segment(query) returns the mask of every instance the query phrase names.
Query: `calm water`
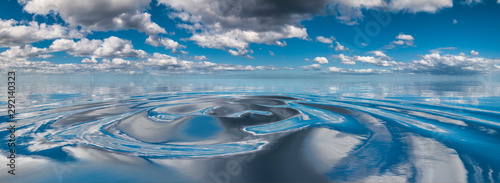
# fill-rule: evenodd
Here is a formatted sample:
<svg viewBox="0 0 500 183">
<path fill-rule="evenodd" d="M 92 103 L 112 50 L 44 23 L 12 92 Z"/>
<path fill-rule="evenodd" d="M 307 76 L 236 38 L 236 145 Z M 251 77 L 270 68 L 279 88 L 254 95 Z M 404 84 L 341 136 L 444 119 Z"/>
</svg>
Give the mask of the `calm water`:
<svg viewBox="0 0 500 183">
<path fill-rule="evenodd" d="M 219 182 L 297 181 L 406 182 L 500 182 L 500 81 L 497 76 L 451 77 L 381 76 L 337 76 L 303 79 L 286 78 L 278 79 L 255 79 L 212 77 L 128 75 L 120 76 L 92 75 L 60 75 L 44 76 L 19 76 L 16 97 L 18 114 L 16 176 L 0 173 L 2 181 L 86 182 L 90 181 L 139 182 Z M 0 137 L 6 141 L 8 123 L 1 123 Z M 6 143 L 0 147 L 3 155 L 7 156 L 8 149 Z M 1 165 L 1 172 L 7 172 L 7 167 Z M 6 108 L 0 111 L 6 115 Z M 8 116 L 1 116 L 3 122 Z"/>
</svg>

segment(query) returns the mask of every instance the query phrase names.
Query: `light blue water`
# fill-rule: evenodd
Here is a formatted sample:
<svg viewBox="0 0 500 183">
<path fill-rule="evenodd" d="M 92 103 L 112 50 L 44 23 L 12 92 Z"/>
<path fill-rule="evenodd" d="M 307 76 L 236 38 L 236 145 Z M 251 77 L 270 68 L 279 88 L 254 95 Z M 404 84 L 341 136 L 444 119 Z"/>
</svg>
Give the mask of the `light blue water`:
<svg viewBox="0 0 500 183">
<path fill-rule="evenodd" d="M 139 182 L 237 182 L 282 181 L 415 182 L 500 182 L 500 84 L 496 76 L 454 77 L 335 76 L 316 79 L 251 79 L 193 78 L 146 76 L 111 76 L 101 75 L 71 76 L 67 75 L 27 76 L 18 79 L 18 118 L 16 161 L 16 177 L 1 173 L 0 179 L 10 181 L 84 182 L 93 181 Z M 7 123 L 1 123 L 0 137 L 8 139 Z M 7 156 L 7 145 L 0 147 L 3 156 Z M 3 166 L 1 171 L 6 172 L 8 167 Z M 8 116 L 1 116 L 3 122 Z"/>
</svg>

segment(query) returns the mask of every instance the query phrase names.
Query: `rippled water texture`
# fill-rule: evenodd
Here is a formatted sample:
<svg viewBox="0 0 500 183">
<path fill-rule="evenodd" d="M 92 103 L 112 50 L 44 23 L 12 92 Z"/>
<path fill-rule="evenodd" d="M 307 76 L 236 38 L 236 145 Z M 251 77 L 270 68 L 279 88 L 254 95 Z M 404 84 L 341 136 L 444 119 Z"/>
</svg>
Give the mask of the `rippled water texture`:
<svg viewBox="0 0 500 183">
<path fill-rule="evenodd" d="M 80 89 L 69 81 L 60 81 L 47 91 L 42 89 L 48 85 L 27 85 L 19 99 L 24 101 L 20 110 L 17 135 L 20 141 L 17 148 L 17 179 L 1 174 L 2 180 L 52 181 L 185 182 L 224 182 L 297 181 L 320 182 L 330 181 L 339 182 L 500 182 L 500 100 L 498 83 L 484 78 L 473 81 L 441 81 L 429 80 L 421 82 L 383 81 L 359 81 L 339 82 L 331 79 L 323 81 L 291 81 L 261 80 L 255 81 L 233 80 L 226 82 L 216 81 L 203 81 L 153 82 L 153 88 L 144 87 L 150 81 L 140 80 L 135 82 L 107 83 L 84 80 Z M 7 123 L 2 123 L 0 134 L 2 138 L 8 137 Z M 7 151 L 5 144 L 1 150 L 5 156 Z"/>
</svg>

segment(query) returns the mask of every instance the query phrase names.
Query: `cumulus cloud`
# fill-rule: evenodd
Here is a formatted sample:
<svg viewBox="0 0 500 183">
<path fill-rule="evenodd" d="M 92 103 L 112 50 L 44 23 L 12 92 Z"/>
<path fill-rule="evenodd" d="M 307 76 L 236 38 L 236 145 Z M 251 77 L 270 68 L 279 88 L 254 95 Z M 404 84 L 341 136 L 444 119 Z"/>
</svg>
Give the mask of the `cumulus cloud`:
<svg viewBox="0 0 500 183">
<path fill-rule="evenodd" d="M 317 36 L 316 39 L 317 41 L 323 43 L 328 44 L 332 44 L 334 40 L 337 40 L 332 36 L 329 38 L 328 38 L 321 36 Z"/>
<path fill-rule="evenodd" d="M 306 39 L 307 37 L 306 29 L 293 26 L 289 25 L 290 26 L 285 26 L 278 30 L 273 30 L 265 32 L 259 32 L 248 30 L 247 31 L 238 29 L 229 30 L 223 33 L 221 32 L 215 32 L 209 31 L 195 34 L 187 40 L 195 41 L 199 45 L 205 48 L 215 48 L 219 49 L 230 48 L 234 48 L 238 51 L 230 50 L 229 51 L 230 54 L 236 56 L 247 56 L 249 43 L 255 43 L 274 44 L 281 45 L 287 43 L 282 43 L 276 40 L 296 37 Z"/>
<path fill-rule="evenodd" d="M 349 51 L 349 48 L 346 47 L 342 45 L 337 41 L 336 40 L 336 44 L 335 51 L 340 52 L 345 51 Z"/>
<path fill-rule="evenodd" d="M 241 49 L 235 50 L 231 50 L 233 49 L 229 50 L 228 49 L 228 53 L 229 53 L 234 56 L 242 56 L 252 59 L 255 57 L 250 56 L 249 53 L 254 53 L 252 52 L 254 51 L 245 49 L 239 50 Z"/>
<path fill-rule="evenodd" d="M 451 54 L 442 55 L 438 53 L 433 53 L 431 54 L 423 55 L 419 60 L 415 60 L 400 66 L 395 67 L 394 70 L 403 72 L 418 73 L 441 75 L 458 75 L 477 74 L 486 73 L 499 70 L 496 66 L 500 63 L 500 59 L 496 59 L 466 56 L 461 54 L 459 55 L 449 55 Z"/>
<path fill-rule="evenodd" d="M 81 62 L 84 64 L 78 64 L 74 63 L 68 64 L 57 64 L 45 61 L 30 61 L 25 58 L 20 58 L 8 59 L 0 56 L 0 70 L 7 70 L 16 69 L 20 72 L 41 73 L 69 73 L 104 72 L 125 73 L 129 74 L 149 72 L 166 73 L 184 73 L 205 74 L 217 72 L 236 71 L 274 70 L 288 69 L 290 68 L 280 68 L 273 66 L 257 66 L 245 65 L 219 64 L 206 61 L 195 61 L 181 60 L 173 56 L 157 53 L 153 54 L 144 59 L 132 61 L 121 58 L 116 58 L 110 59 L 106 58 L 100 59 L 94 57 L 88 58 L 84 58 Z"/>
<path fill-rule="evenodd" d="M 375 51 L 371 51 L 367 53 L 372 54 L 377 57 L 385 58 L 391 60 L 389 59 L 393 59 L 392 58 L 388 56 L 383 52 L 385 51 L 376 50 Z"/>
<path fill-rule="evenodd" d="M 194 56 L 194 58 L 192 59 L 200 61 L 207 60 L 209 59 L 205 56 L 203 55 L 199 56 Z"/>
<path fill-rule="evenodd" d="M 325 72 L 330 73 L 335 73 L 352 74 L 376 74 L 391 73 L 391 71 L 390 70 L 374 69 L 349 69 L 334 67 L 329 67 L 327 71 Z"/>
<path fill-rule="evenodd" d="M 292 1 L 293 0 L 278 1 L 256 0 L 257 1 L 233 0 L 212 1 L 210 0 L 187 0 L 183 1 L 169 0 L 159 0 L 159 3 L 164 4 L 174 9 L 174 12 L 170 13 L 170 17 L 183 21 L 176 26 L 192 31 L 193 35 L 187 39 L 195 42 L 202 47 L 221 49 L 231 48 L 228 50 L 237 49 L 229 52 L 233 55 L 247 56 L 243 54 L 233 54 L 238 52 L 243 53 L 250 43 L 269 44 L 283 46 L 287 45 L 280 40 L 292 38 L 308 39 L 307 30 L 300 25 L 300 21 L 310 18 L 323 11 L 329 0 L 310 1 L 306 0 Z"/>
<path fill-rule="evenodd" d="M 311 64 L 313 65 L 304 66 L 300 67 L 304 70 L 319 70 L 323 67 L 319 64 Z"/>
<path fill-rule="evenodd" d="M 396 40 L 390 43 L 390 44 L 385 46 L 386 49 L 392 49 L 396 47 L 397 46 L 414 46 L 414 40 L 415 40 L 413 36 L 401 33 L 397 36 L 396 35 Z"/>
<path fill-rule="evenodd" d="M 441 9 L 445 8 L 449 8 L 453 6 L 453 1 L 451 0 L 417 0 L 419 1 L 411 0 L 392 0 L 389 6 L 390 9 L 396 11 L 406 11 L 411 13 L 424 12 L 431 13 L 435 13 Z"/>
<path fill-rule="evenodd" d="M 453 24 L 457 24 L 459 22 L 455 19 L 453 19 Z"/>
<path fill-rule="evenodd" d="M 131 41 L 118 38 L 113 36 L 112 36 L 103 40 L 97 40 L 95 39 L 91 40 L 84 38 L 76 42 L 70 39 L 59 39 L 54 41 L 50 46 L 50 50 L 55 51 L 64 51 L 68 54 L 73 56 L 90 57 L 143 57 L 148 56 L 146 52 L 142 50 L 135 50 L 131 42 Z"/>
<path fill-rule="evenodd" d="M 46 48 L 40 48 L 34 47 L 30 45 L 26 45 L 24 46 L 15 46 L 1 53 L 0 52 L 0 57 L 13 59 L 11 58 L 32 58 L 30 57 L 47 58 L 53 56 L 47 53 L 50 53 L 50 50 Z"/>
<path fill-rule="evenodd" d="M 82 59 L 81 63 L 93 63 L 94 64 L 98 62 L 95 57 L 91 57 L 93 58 L 86 58 Z"/>
<path fill-rule="evenodd" d="M 332 1 L 329 7 L 331 13 L 338 15 L 336 18 L 343 22 L 350 25 L 358 23 L 363 17 L 362 10 L 365 9 L 370 9 L 386 11 L 397 12 L 404 11 L 402 12 L 416 13 L 420 12 L 435 13 L 440 10 L 444 8 L 449 8 L 453 6 L 453 0 L 420 0 L 416 1 L 412 0 L 393 0 L 389 1 L 381 0 L 371 0 L 363 1 L 355 0 L 357 1 L 349 0 L 332 0 Z"/>
<path fill-rule="evenodd" d="M 84 35 L 75 30 L 69 29 L 65 27 L 58 24 L 50 25 L 43 23 L 40 24 L 34 21 L 26 23 L 13 20 L 4 20 L 0 19 L 0 47 L 21 46 L 31 43 L 38 42 L 44 40 L 48 40 L 60 38 L 80 38 Z"/>
<path fill-rule="evenodd" d="M 434 13 L 444 8 L 453 6 L 452 0 L 421 0 L 417 1 L 403 0 L 393 0 L 389 1 L 383 0 L 354 1 L 350 0 L 285 0 L 279 1 L 257 0 L 250 1 L 242 0 L 223 0 L 219 1 L 203 0 L 186 0 L 182 1 L 170 0 L 158 0 L 159 4 L 163 4 L 175 10 L 169 13 L 170 18 L 179 20 L 178 27 L 190 30 L 194 34 L 188 39 L 203 47 L 221 49 L 237 49 L 229 52 L 233 55 L 246 56 L 241 54 L 233 54 L 238 52 L 243 53 L 250 43 L 282 45 L 281 39 L 297 38 L 309 40 L 307 32 L 300 22 L 318 15 L 334 14 L 341 21 L 348 24 L 354 24 L 363 17 L 361 10 L 366 9 L 388 12 L 407 12 L 414 13 L 421 12 Z M 334 38 L 319 36 L 315 38 L 320 43 L 333 44 Z M 402 39 L 393 43 L 392 47 L 398 44 L 413 46 L 412 41 Z"/>
<path fill-rule="evenodd" d="M 318 63 L 321 64 L 328 64 L 329 63 L 327 59 L 328 58 L 322 57 L 316 57 L 313 61 Z"/>
<path fill-rule="evenodd" d="M 66 22 L 73 27 L 81 26 L 83 28 L 96 31 L 118 30 L 127 29 L 135 29 L 141 32 L 144 32 L 149 35 L 153 35 L 166 32 L 165 30 L 155 23 L 151 21 L 151 14 L 143 12 L 148 7 L 151 0 L 88 0 L 84 1 L 78 0 L 18 0 L 23 5 L 26 12 L 37 15 L 44 15 L 57 14 Z"/>
<path fill-rule="evenodd" d="M 388 67 L 395 66 L 403 64 L 402 62 L 398 62 L 389 60 L 385 60 L 389 58 L 388 57 L 376 56 L 378 57 L 368 56 L 361 56 L 355 55 L 351 56 L 347 56 L 343 54 L 338 54 L 340 55 L 333 55 L 332 58 L 340 60 L 340 63 L 347 65 L 354 65 L 358 62 L 364 63 L 367 64 L 372 64 L 381 67 Z"/>
<path fill-rule="evenodd" d="M 184 45 L 182 45 L 175 41 L 169 38 L 161 37 L 157 35 L 150 35 L 146 40 L 146 44 L 149 44 L 157 47 L 161 46 L 165 47 L 165 49 L 169 50 L 171 49 L 175 54 L 177 51 L 177 49 L 182 49 L 187 47 Z"/>
<path fill-rule="evenodd" d="M 477 56 L 479 55 L 479 52 L 475 51 L 476 50 L 471 50 L 470 55 Z"/>
<path fill-rule="evenodd" d="M 395 38 L 398 39 L 411 42 L 414 40 L 413 36 L 404 34 L 402 33 L 401 33 Z"/>
<path fill-rule="evenodd" d="M 274 56 L 276 55 L 271 51 L 269 51 L 269 55 Z"/>
<path fill-rule="evenodd" d="M 356 63 L 355 61 L 348 56 L 347 56 L 343 54 L 338 54 L 340 55 L 334 55 L 332 56 L 334 59 L 338 59 L 342 62 L 339 63 L 346 65 L 355 65 Z"/>
</svg>

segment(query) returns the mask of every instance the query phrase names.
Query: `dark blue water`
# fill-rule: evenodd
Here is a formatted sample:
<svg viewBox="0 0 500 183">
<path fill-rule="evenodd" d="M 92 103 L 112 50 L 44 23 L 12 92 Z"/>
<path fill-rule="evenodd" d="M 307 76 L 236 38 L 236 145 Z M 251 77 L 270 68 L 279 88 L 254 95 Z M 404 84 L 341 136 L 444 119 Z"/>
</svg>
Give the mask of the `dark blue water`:
<svg viewBox="0 0 500 183">
<path fill-rule="evenodd" d="M 376 76 L 369 78 L 365 76 L 337 77 L 318 79 L 190 79 L 150 76 L 122 76 L 130 78 L 85 76 L 72 77 L 50 76 L 25 76 L 20 82 L 18 95 L 19 107 L 17 136 L 16 177 L 0 174 L 3 181 L 87 182 L 91 181 L 138 182 L 267 182 L 271 181 L 344 182 L 500 182 L 500 85 L 495 77 L 482 76 L 465 78 L 428 77 L 417 79 L 411 77 L 401 78 Z M 7 123 L 1 123 L 0 137 L 7 139 Z M 3 155 L 7 156 L 7 145 L 0 147 Z M 1 170 L 6 172 L 8 167 L 2 166 Z M 7 116 L 1 116 L 4 122 Z"/>
</svg>

